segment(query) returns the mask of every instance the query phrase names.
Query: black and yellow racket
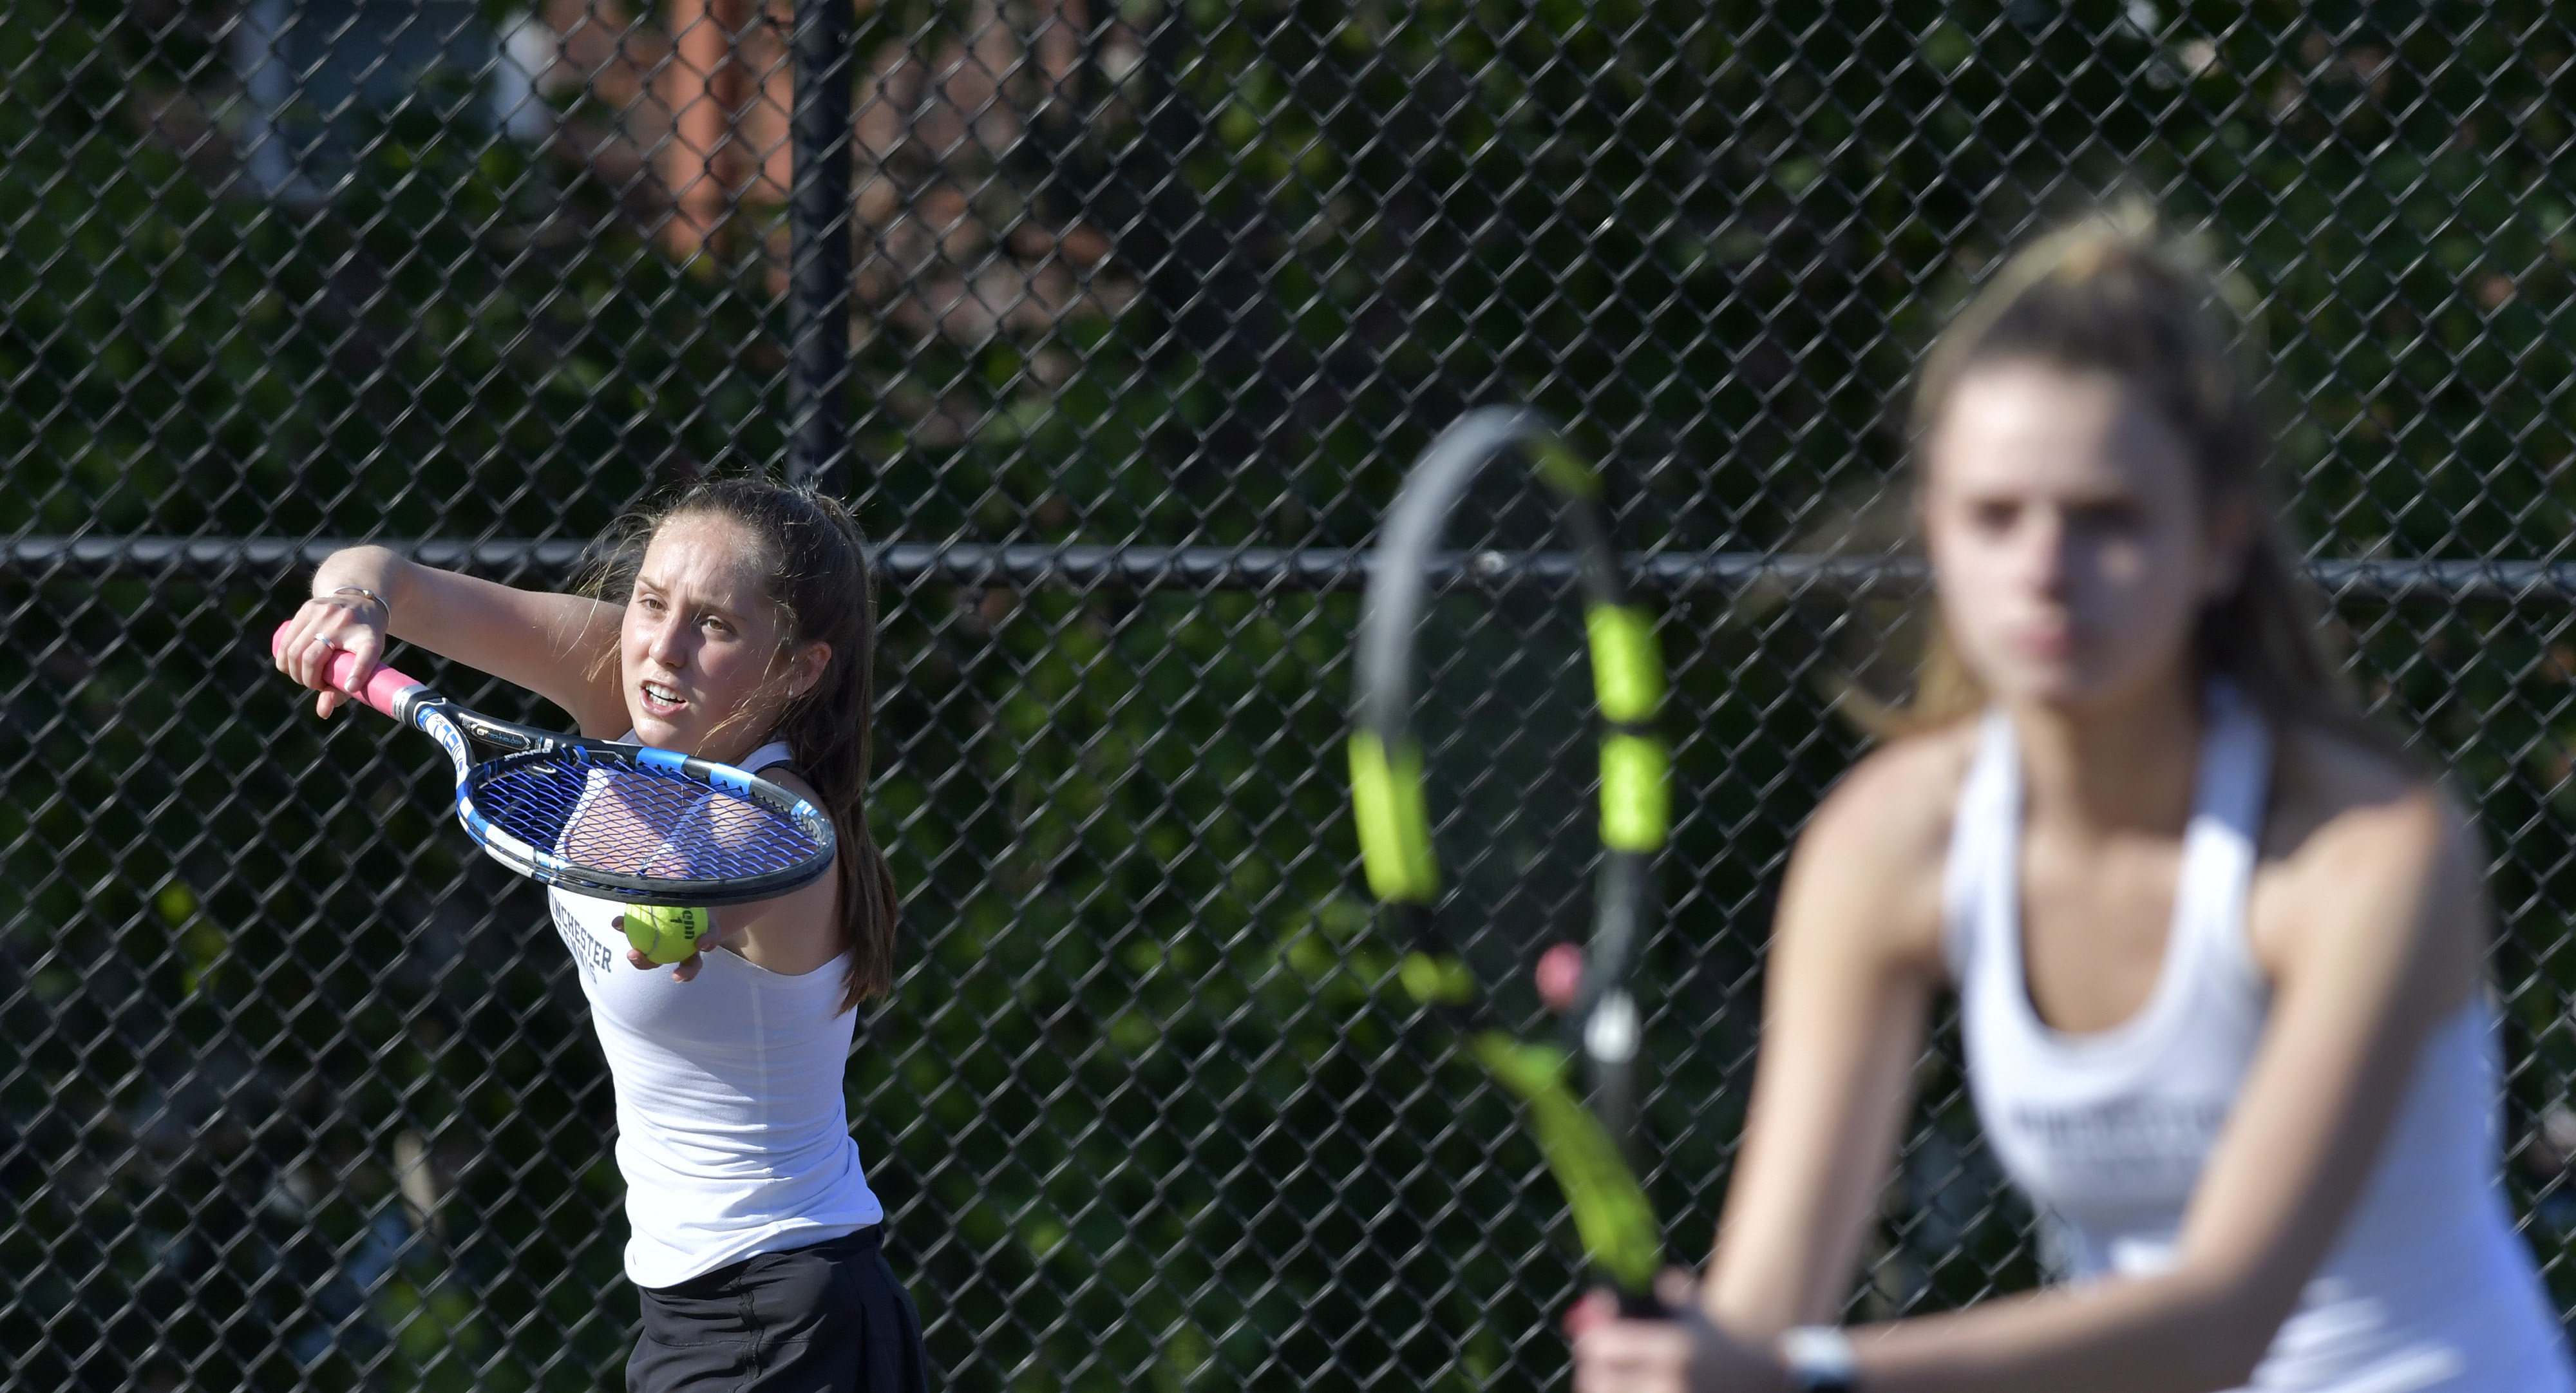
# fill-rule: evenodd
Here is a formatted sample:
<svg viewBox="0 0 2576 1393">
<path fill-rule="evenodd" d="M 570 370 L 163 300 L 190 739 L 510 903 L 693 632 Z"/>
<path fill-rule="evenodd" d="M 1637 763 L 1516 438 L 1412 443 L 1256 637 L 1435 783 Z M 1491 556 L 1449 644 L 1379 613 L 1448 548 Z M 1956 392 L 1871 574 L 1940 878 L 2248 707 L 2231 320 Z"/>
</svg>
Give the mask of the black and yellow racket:
<svg viewBox="0 0 2576 1393">
<path fill-rule="evenodd" d="M 1516 1098 L 1567 1201 L 1589 1261 L 1635 1315 L 1658 1312 L 1651 1286 L 1662 1257 L 1658 1227 L 1635 1173 L 1641 1016 L 1630 986 L 1653 859 L 1667 838 L 1669 752 L 1654 726 L 1666 685 L 1650 617 L 1627 602 L 1599 476 L 1535 413 L 1485 408 L 1459 419 L 1434 441 L 1406 478 L 1373 552 L 1357 652 L 1358 729 L 1349 742 L 1355 815 L 1369 886 L 1410 945 L 1400 975 L 1409 994 L 1460 1031 L 1467 1049 Z M 1585 967 L 1564 1043 L 1520 1039 L 1482 983 L 1519 981 L 1544 940 L 1581 938 L 1585 871 L 1593 880 Z M 1589 1067 L 1590 1111 L 1572 1081 L 1578 1053 Z M 1507 455 L 1527 460 L 1540 487 L 1524 473 L 1486 468 Z"/>
</svg>

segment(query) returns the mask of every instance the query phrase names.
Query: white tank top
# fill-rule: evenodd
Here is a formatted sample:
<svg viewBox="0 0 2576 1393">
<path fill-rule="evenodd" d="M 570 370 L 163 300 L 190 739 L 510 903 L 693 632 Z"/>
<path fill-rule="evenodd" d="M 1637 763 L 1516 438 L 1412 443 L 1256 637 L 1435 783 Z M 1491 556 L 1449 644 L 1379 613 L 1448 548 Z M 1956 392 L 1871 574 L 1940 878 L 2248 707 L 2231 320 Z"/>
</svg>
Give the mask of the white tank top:
<svg viewBox="0 0 2576 1393">
<path fill-rule="evenodd" d="M 1959 802 L 1945 878 L 1945 951 L 1958 989 L 1972 1095 L 1988 1142 L 2062 1248 L 2056 1264 L 2072 1279 L 2156 1273 L 2174 1263 L 2181 1218 L 2261 1040 L 2272 995 L 2246 940 L 2245 910 L 2266 799 L 2272 742 L 2261 716 L 2230 686 L 2214 683 L 2162 972 L 2148 1002 L 2130 1019 L 2101 1033 L 2061 1033 L 2037 1018 L 2023 972 L 2019 859 L 2023 797 L 2015 732 L 2001 711 L 1989 713 Z M 2315 1393 L 2563 1393 L 2572 1383 L 2562 1336 L 2499 1192 L 2493 1011 L 2481 997 L 2438 1026 L 2423 1044 L 2414 1078 L 2365 1192 L 2248 1386 Z"/>
<path fill-rule="evenodd" d="M 720 946 L 704 954 L 701 970 L 689 983 L 672 982 L 669 969 L 639 970 L 625 961 L 627 939 L 613 924 L 620 904 L 549 889 L 550 916 L 574 959 L 613 1078 L 618 1126 L 615 1154 L 627 1187 L 625 1273 L 638 1287 L 663 1288 L 753 1255 L 822 1242 L 882 1221 L 883 1208 L 867 1184 L 847 1117 L 843 1078 L 858 1013 L 840 1010 L 846 959 L 796 977 L 773 973 Z M 789 758 L 783 741 L 760 747 L 741 766 L 756 772 Z"/>
</svg>

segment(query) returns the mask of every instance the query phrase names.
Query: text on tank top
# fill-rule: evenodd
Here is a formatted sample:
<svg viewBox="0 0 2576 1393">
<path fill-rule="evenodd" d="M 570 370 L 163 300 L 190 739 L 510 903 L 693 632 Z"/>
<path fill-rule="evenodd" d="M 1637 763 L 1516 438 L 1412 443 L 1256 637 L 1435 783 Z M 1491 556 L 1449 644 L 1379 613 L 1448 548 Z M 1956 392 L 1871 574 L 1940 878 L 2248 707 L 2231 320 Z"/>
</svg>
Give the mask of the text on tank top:
<svg viewBox="0 0 2576 1393">
<path fill-rule="evenodd" d="M 789 976 L 768 971 L 721 946 L 706 952 L 692 982 L 673 982 L 669 969 L 639 970 L 628 963 L 617 903 L 549 889 L 550 917 L 573 958 L 614 1081 L 618 1116 L 617 1161 L 627 1185 L 626 1275 L 640 1286 L 662 1288 L 757 1254 L 819 1242 L 882 1221 L 883 1208 L 869 1188 L 850 1130 L 842 1081 L 855 1034 L 856 1012 L 841 1010 L 846 955 L 811 973 Z M 781 741 L 758 749 L 740 766 L 758 774 L 786 761 Z"/>
</svg>

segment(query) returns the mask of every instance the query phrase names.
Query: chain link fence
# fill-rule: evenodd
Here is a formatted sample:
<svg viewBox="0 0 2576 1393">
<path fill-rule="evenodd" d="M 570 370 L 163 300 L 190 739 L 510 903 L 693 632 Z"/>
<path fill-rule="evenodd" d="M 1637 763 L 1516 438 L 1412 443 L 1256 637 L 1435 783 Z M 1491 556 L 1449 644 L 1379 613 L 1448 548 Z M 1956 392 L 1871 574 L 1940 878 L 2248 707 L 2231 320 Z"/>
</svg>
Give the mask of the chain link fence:
<svg viewBox="0 0 2576 1393">
<path fill-rule="evenodd" d="M 2292 502 L 2377 704 L 2447 764 L 2490 837 L 2510 1071 L 2507 1184 L 2561 1304 L 2576 1304 L 2571 920 L 2576 454 L 2576 29 L 2544 0 L 2206 3 L 2021 0 L 882 0 L 845 9 L 769 0 L 0 0 L 0 1360 L 13 1389 L 614 1387 L 632 1330 L 606 1074 L 537 899 L 447 828 L 437 752 L 360 718 L 319 726 L 257 646 L 333 541 L 368 537 L 524 585 L 556 584 L 619 509 L 712 471 L 792 468 L 809 438 L 883 547 L 883 772 L 872 809 L 905 891 L 906 968 L 850 1061 L 854 1125 L 950 1388 L 1523 1389 L 1559 1382 L 1576 1259 L 1555 1194 L 1506 1107 L 1413 1021 L 1358 883 L 1339 762 L 1360 548 L 1412 453 L 1470 404 L 1534 402 L 1609 464 L 1678 680 L 1680 815 L 1650 967 L 1655 1195 L 1678 1253 L 1704 1253 L 1745 1098 L 1769 898 L 1793 830 L 1858 745 L 1833 715 L 1833 676 L 1865 655 L 1906 575 L 1797 559 L 1890 490 L 1910 367 L 1981 271 L 2030 230 L 2123 187 L 2152 194 L 2234 265 L 2283 416 Z M 1947 1045 L 1935 1049 L 1853 1313 L 1934 1309 L 2039 1280 L 2041 1246 L 1979 1147 Z M 542 721 L 555 714 L 418 652 L 407 659 L 476 707 Z"/>
</svg>

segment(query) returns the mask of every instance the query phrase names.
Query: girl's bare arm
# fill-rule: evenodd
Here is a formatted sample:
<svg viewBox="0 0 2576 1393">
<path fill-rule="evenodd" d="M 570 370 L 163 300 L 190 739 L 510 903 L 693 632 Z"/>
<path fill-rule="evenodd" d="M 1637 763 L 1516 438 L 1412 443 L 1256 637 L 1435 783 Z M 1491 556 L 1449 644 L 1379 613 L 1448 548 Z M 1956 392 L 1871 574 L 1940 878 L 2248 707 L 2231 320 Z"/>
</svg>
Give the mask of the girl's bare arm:
<svg viewBox="0 0 2576 1393">
<path fill-rule="evenodd" d="M 1792 1325 L 1825 1320 L 1839 1307 L 1892 1156 L 1939 974 L 1939 873 L 1959 754 L 1937 740 L 1874 755 L 1839 786 L 1802 837 L 1784 885 L 1766 972 L 1765 1010 L 1750 1117 L 1726 1204 L 1704 1306 L 1721 1326 L 1764 1339 Z"/>
<path fill-rule="evenodd" d="M 521 590 L 411 562 L 386 548 L 363 545 L 332 554 L 315 573 L 312 599 L 299 611 L 278 654 L 278 668 L 322 693 L 316 711 L 327 716 L 345 697 L 328 689 L 326 674 L 333 648 L 346 649 L 360 658 L 352 688 L 363 684 L 382 659 L 387 636 L 404 640 L 537 693 L 571 714 L 584 734 L 613 737 L 626 729 L 626 706 L 619 684 L 616 648 L 621 613 L 616 606 L 579 596 Z"/>
</svg>

